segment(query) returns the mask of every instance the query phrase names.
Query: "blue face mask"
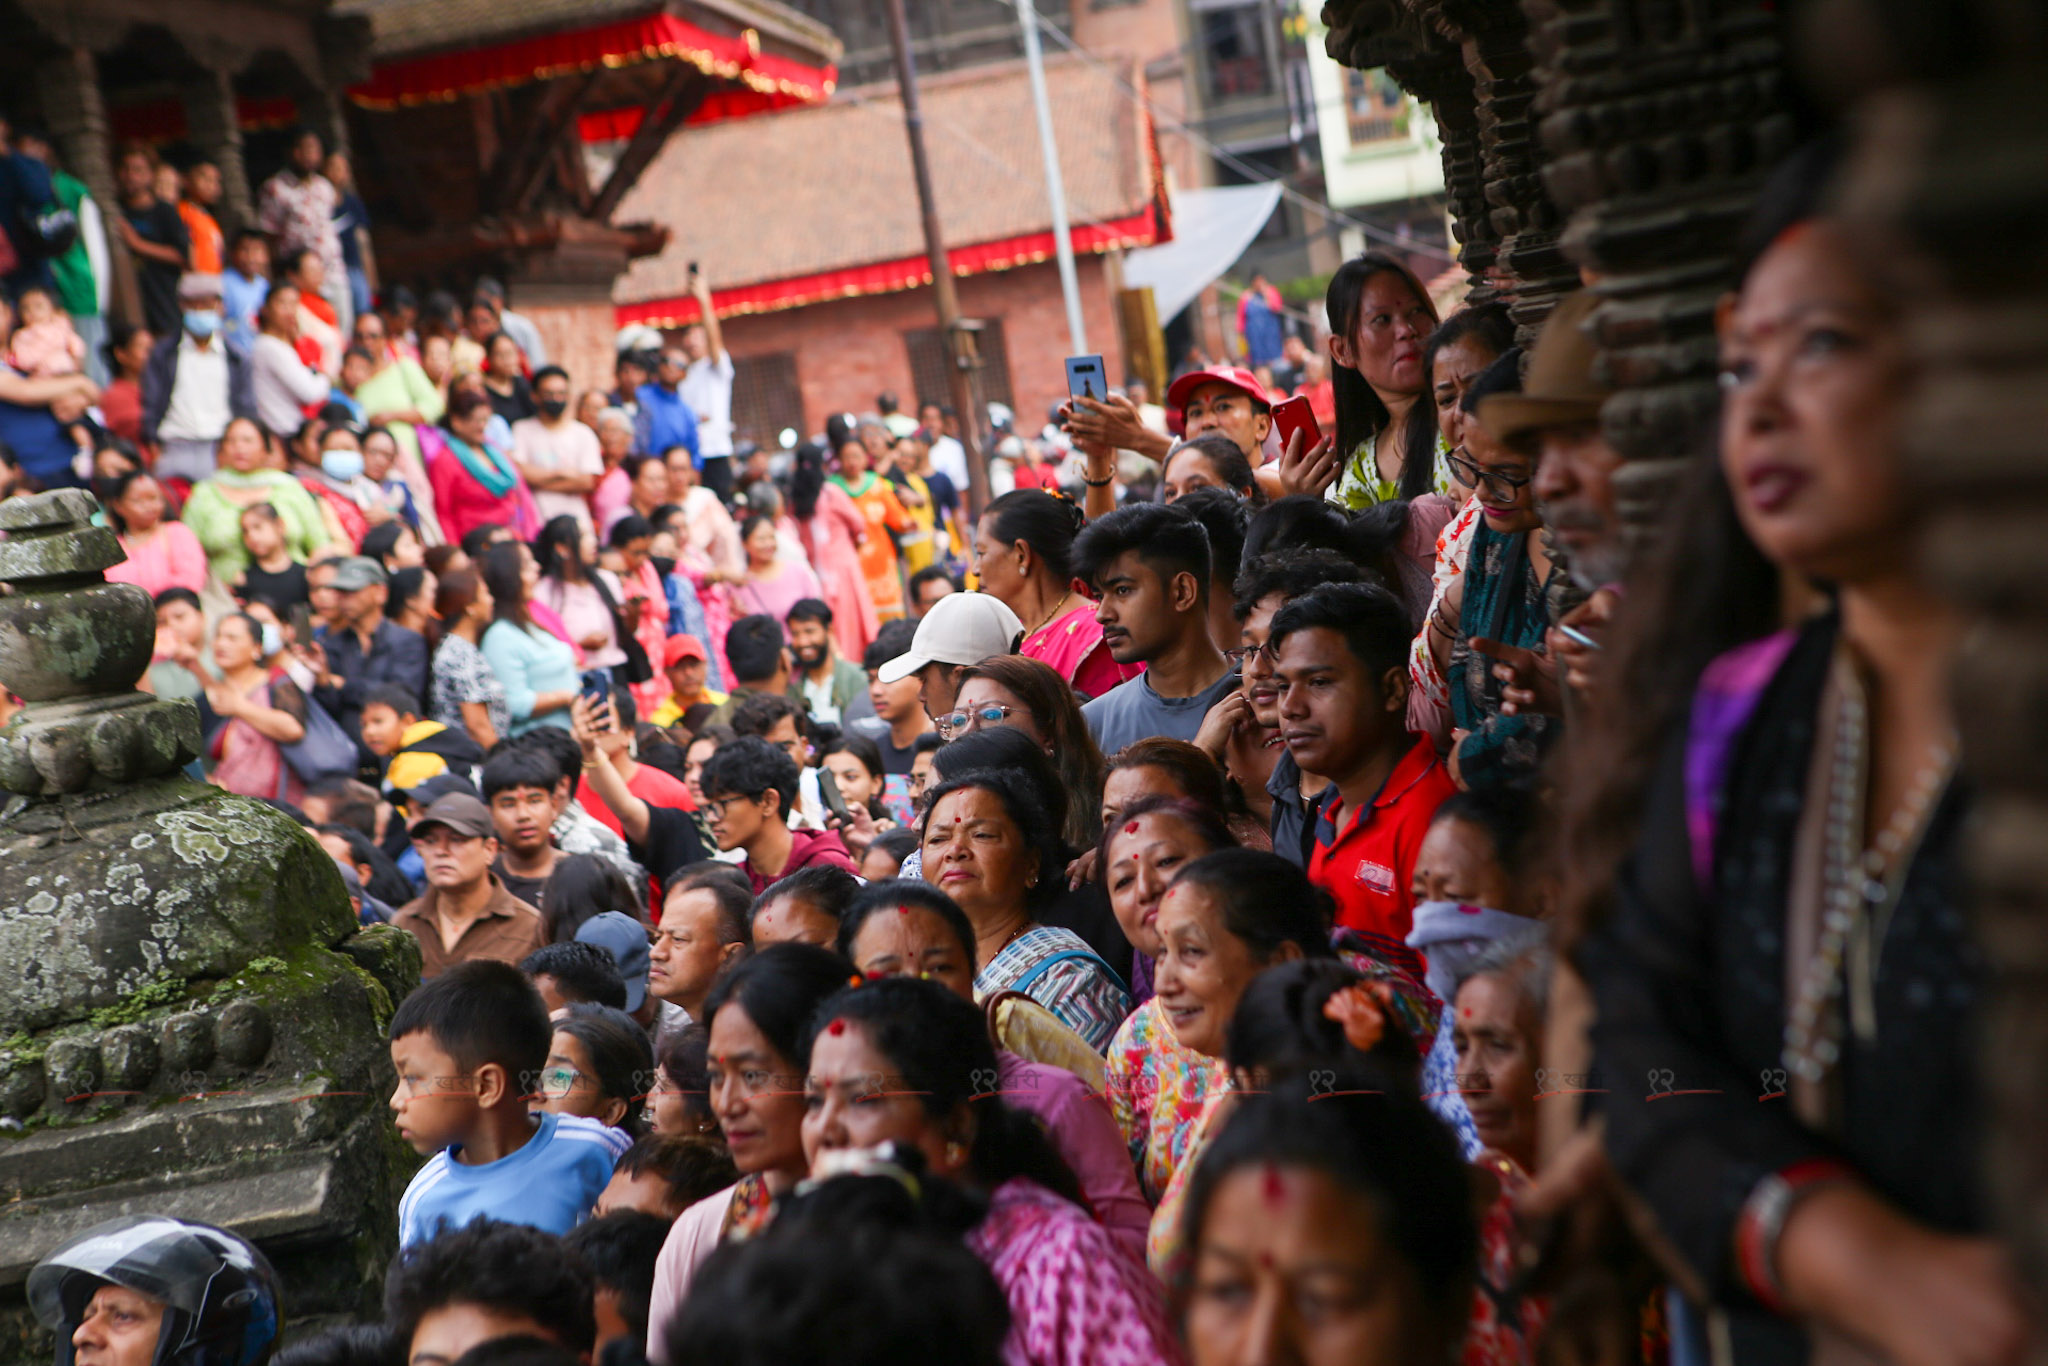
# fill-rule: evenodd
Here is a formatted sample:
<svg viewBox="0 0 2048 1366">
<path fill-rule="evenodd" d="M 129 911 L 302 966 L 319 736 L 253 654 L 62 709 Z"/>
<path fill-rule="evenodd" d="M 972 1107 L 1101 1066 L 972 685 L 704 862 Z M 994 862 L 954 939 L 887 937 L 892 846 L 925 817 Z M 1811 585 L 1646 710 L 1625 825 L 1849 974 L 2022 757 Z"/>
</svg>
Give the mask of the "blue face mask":
<svg viewBox="0 0 2048 1366">
<path fill-rule="evenodd" d="M 212 337 L 219 331 L 223 315 L 217 310 L 196 310 L 183 312 L 183 326 L 188 333 L 197 339 L 204 340 Z"/>
<path fill-rule="evenodd" d="M 362 475 L 364 470 L 364 459 L 361 452 L 344 448 L 322 451 L 320 463 L 323 472 L 337 481 L 348 482 Z"/>
</svg>

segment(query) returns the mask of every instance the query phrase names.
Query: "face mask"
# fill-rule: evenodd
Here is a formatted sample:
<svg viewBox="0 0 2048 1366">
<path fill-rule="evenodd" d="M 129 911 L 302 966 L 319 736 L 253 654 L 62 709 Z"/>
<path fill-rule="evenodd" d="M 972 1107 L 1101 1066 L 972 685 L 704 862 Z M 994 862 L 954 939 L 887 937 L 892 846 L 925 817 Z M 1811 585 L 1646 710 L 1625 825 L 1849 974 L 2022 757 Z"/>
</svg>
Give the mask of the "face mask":
<svg viewBox="0 0 2048 1366">
<path fill-rule="evenodd" d="M 197 310 L 183 312 L 183 325 L 186 331 L 196 339 L 203 340 L 210 338 L 218 332 L 223 317 L 218 310 Z"/>
<path fill-rule="evenodd" d="M 273 656 L 283 650 L 283 641 L 278 627 L 269 623 L 263 623 L 261 631 L 260 647 L 265 657 Z"/>
<path fill-rule="evenodd" d="M 558 400 L 540 399 L 536 401 L 539 411 L 549 419 L 558 419 L 567 409 L 567 400 Z"/>
<path fill-rule="evenodd" d="M 340 448 L 321 452 L 321 469 L 331 478 L 341 482 L 349 482 L 362 475 L 364 468 L 364 458 L 359 451 Z"/>
<path fill-rule="evenodd" d="M 659 575 L 664 579 L 676 572 L 676 560 L 655 556 L 650 556 L 650 561 L 656 568 Z"/>
</svg>

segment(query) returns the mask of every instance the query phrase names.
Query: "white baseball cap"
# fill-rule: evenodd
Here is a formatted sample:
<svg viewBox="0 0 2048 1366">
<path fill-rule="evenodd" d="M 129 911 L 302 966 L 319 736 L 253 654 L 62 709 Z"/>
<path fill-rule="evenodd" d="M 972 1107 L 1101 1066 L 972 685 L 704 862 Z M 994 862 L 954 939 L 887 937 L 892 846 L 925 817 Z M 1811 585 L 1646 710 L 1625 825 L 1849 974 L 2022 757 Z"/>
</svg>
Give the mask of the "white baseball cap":
<svg viewBox="0 0 2048 1366">
<path fill-rule="evenodd" d="M 935 662 L 959 665 L 972 665 L 987 657 L 1012 654 L 1023 631 L 1023 623 L 1007 605 L 991 595 L 964 591 L 943 596 L 919 622 L 910 651 L 883 664 L 876 672 L 881 683 L 894 683 Z"/>
</svg>

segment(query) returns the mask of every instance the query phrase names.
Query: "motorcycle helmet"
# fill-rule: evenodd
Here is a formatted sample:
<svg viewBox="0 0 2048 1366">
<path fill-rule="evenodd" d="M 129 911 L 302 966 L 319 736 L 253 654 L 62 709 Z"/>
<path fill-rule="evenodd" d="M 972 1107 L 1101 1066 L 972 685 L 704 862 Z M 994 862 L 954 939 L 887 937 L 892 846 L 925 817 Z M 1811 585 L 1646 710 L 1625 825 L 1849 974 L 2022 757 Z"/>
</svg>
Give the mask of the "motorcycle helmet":
<svg viewBox="0 0 2048 1366">
<path fill-rule="evenodd" d="M 282 1318 L 279 1280 L 265 1257 L 243 1238 L 210 1225 L 145 1214 L 108 1220 L 64 1243 L 30 1270 L 25 1286 L 28 1302 L 38 1321 L 58 1335 L 57 1366 L 72 1366 L 72 1339 L 96 1290 L 107 1284 L 119 1285 L 165 1304 L 166 1309 L 152 1366 L 263 1366 L 277 1341 Z"/>
</svg>

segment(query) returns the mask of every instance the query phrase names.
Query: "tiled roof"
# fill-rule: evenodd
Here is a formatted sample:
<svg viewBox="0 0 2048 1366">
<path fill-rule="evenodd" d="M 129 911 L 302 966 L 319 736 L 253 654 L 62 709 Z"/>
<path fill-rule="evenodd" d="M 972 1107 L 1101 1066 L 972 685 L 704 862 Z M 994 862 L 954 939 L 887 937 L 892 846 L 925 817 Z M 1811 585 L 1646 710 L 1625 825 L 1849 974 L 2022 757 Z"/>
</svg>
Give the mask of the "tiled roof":
<svg viewBox="0 0 2048 1366">
<path fill-rule="evenodd" d="M 686 294 L 688 262 L 699 261 L 714 291 L 918 256 L 925 247 L 901 106 L 893 90 L 841 93 L 831 104 L 691 129 L 672 138 L 613 215 L 618 223 L 650 220 L 672 228 L 670 245 L 658 255 L 636 261 L 613 290 L 616 302 L 630 304 Z M 1047 232 L 1051 223 L 1035 116 L 1026 70 L 1018 62 L 933 76 L 919 85 L 926 137 L 943 234 L 952 248 Z M 1138 107 L 1114 82 L 1136 83 L 1130 63 L 1102 68 L 1071 57 L 1047 58 L 1045 72 L 1072 225 L 1121 219 L 1142 210 L 1155 194 L 1153 159 Z"/>
</svg>

